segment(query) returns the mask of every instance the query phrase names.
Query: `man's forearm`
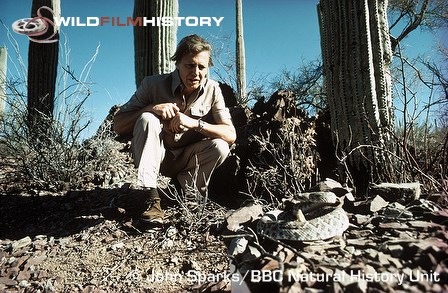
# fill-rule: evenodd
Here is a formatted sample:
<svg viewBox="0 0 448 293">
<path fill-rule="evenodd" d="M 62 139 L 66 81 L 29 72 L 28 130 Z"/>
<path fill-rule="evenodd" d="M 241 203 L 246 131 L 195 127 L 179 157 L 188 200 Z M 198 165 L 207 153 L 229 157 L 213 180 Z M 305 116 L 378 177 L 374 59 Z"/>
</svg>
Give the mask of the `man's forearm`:
<svg viewBox="0 0 448 293">
<path fill-rule="evenodd" d="M 137 111 L 125 112 L 121 113 L 119 112 L 115 115 L 114 120 L 114 129 L 116 133 L 121 135 L 124 134 L 131 133 L 138 118 L 145 112 L 152 112 L 163 120 L 169 120 L 173 118 L 179 112 L 179 108 L 177 107 L 176 103 L 172 103 L 168 102 L 170 103 L 154 104 L 149 105 Z"/>
<path fill-rule="evenodd" d="M 229 145 L 234 143 L 236 139 L 236 132 L 234 126 L 230 123 L 216 124 L 212 124 L 204 122 L 202 127 L 200 130 L 200 132 L 209 137 L 216 138 L 220 138 L 227 142 Z"/>
</svg>

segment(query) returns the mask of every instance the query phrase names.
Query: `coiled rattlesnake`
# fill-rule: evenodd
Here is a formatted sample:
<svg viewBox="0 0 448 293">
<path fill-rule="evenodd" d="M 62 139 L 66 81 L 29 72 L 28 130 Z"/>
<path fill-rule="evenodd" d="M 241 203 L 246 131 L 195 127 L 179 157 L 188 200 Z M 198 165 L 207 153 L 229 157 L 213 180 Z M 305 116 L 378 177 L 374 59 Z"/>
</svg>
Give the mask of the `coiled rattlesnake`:
<svg viewBox="0 0 448 293">
<path fill-rule="evenodd" d="M 266 213 L 259 221 L 257 225 L 257 233 L 277 239 L 303 241 L 322 240 L 341 235 L 349 227 L 349 220 L 347 214 L 342 208 L 342 204 L 333 192 L 318 192 L 316 193 L 307 193 L 301 194 L 301 200 L 288 199 L 283 202 L 284 210 L 274 210 Z"/>
</svg>

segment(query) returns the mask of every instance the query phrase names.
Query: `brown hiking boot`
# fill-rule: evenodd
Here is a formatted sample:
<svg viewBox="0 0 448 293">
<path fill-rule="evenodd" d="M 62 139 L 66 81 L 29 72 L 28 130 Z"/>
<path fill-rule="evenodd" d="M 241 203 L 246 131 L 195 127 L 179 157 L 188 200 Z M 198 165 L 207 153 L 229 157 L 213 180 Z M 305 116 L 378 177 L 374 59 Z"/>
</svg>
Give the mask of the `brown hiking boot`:
<svg viewBox="0 0 448 293">
<path fill-rule="evenodd" d="M 162 209 L 161 208 L 160 202 L 160 198 L 152 198 L 147 201 L 148 207 L 146 211 L 145 211 L 141 214 L 140 219 L 144 222 L 148 223 L 163 224 L 163 220 L 165 215 Z"/>
</svg>

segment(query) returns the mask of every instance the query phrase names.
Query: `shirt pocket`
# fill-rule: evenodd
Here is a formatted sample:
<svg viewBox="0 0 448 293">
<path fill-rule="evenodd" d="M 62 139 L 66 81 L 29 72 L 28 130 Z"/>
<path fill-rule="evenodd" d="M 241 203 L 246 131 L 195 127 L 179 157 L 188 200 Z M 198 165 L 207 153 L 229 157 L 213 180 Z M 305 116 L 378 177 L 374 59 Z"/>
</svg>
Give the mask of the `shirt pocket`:
<svg viewBox="0 0 448 293">
<path fill-rule="evenodd" d="M 211 106 L 207 105 L 197 105 L 199 106 L 195 106 L 191 107 L 190 111 L 192 116 L 201 117 L 205 116 L 211 110 Z"/>
</svg>

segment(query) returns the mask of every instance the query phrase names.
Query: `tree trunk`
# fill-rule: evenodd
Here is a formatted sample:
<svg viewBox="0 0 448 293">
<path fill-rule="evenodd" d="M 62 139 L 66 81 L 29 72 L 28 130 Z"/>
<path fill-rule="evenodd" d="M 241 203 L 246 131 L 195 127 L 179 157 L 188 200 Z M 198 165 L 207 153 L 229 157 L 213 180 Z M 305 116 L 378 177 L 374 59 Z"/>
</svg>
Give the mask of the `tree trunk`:
<svg viewBox="0 0 448 293">
<path fill-rule="evenodd" d="M 149 24 L 146 26 L 134 26 L 134 42 L 135 64 L 135 71 L 136 87 L 138 87 L 145 76 L 171 72 L 175 68 L 174 63 L 169 59 L 174 55 L 176 47 L 176 38 L 177 26 L 158 26 Z M 178 0 L 134 0 L 134 20 L 138 17 L 146 17 L 150 20 L 153 16 L 155 22 L 158 17 L 170 16 L 168 17 L 177 17 L 178 13 Z"/>
<path fill-rule="evenodd" d="M 1 124 L 2 124 L 5 111 L 6 97 L 6 85 L 7 63 L 7 48 L 5 47 L 0 47 L 0 130 L 2 129 Z"/>
<path fill-rule="evenodd" d="M 57 73 L 59 42 L 47 43 L 41 43 L 30 40 L 28 55 L 28 121 L 32 128 L 39 125 L 43 116 L 52 119 L 54 106 L 55 92 L 55 88 Z M 32 4 L 31 17 L 37 17 L 37 10 L 43 6 L 46 6 L 52 9 L 55 15 L 60 16 L 60 4 L 59 0 L 33 0 Z M 50 25 L 48 30 L 44 35 L 33 38 L 37 39 L 45 39 L 52 35 L 57 28 Z M 42 16 L 48 18 L 53 22 L 53 16 L 48 10 L 41 10 Z M 52 38 L 59 38 L 58 33 Z"/>
<path fill-rule="evenodd" d="M 242 4 L 242 0 L 236 0 L 236 71 L 238 99 L 239 103 L 245 101 L 246 95 L 246 76 L 245 55 L 244 39 L 243 26 L 243 19 Z"/>
<path fill-rule="evenodd" d="M 362 0 L 358 1 L 342 0 L 321 0 L 318 9 L 325 80 L 331 115 L 331 126 L 334 140 L 341 163 L 345 163 L 352 176 L 355 185 L 363 193 L 369 183 L 378 181 L 391 180 L 392 175 L 390 161 L 384 147 L 388 147 L 393 126 L 393 114 L 390 69 L 392 55 L 387 18 L 387 0 Z"/>
</svg>

